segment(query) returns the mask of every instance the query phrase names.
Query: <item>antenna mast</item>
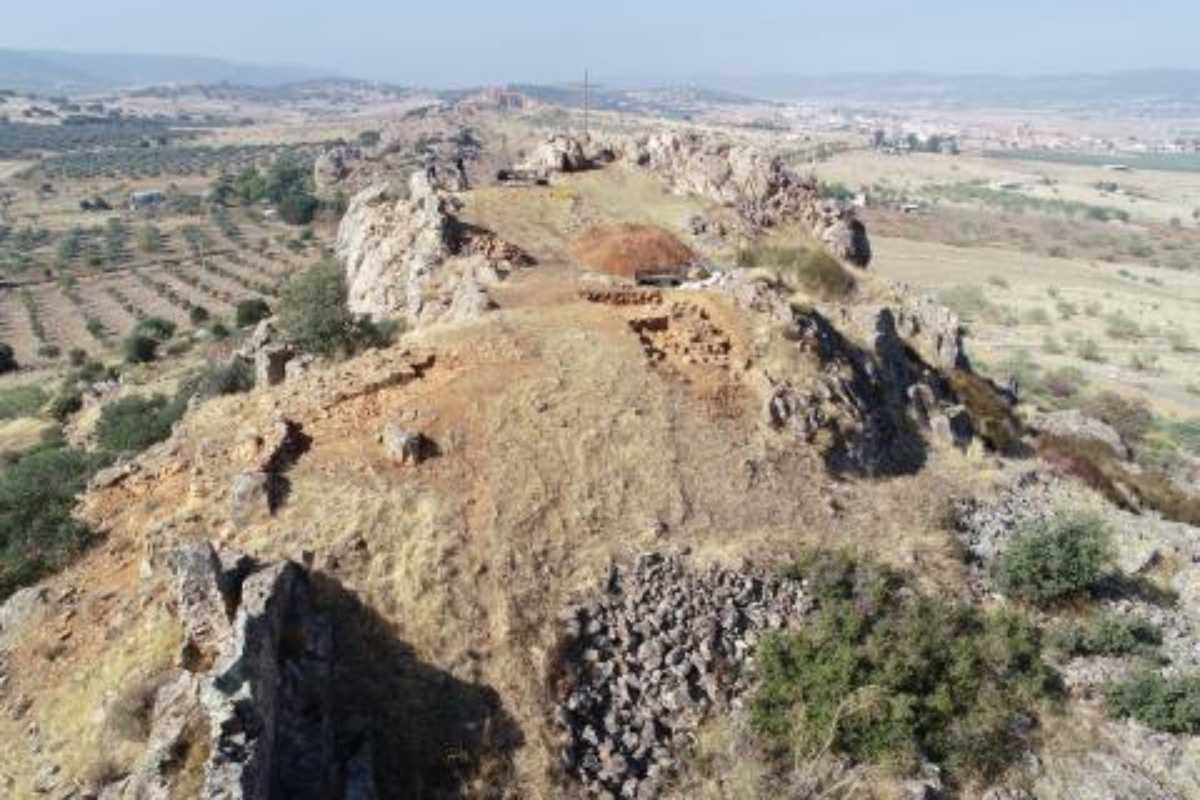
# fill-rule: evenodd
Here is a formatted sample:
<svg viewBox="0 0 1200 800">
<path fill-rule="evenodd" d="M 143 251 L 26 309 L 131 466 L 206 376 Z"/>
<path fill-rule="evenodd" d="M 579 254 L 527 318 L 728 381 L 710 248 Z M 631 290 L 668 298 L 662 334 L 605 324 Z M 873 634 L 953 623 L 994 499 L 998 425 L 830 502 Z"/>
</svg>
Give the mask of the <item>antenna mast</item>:
<svg viewBox="0 0 1200 800">
<path fill-rule="evenodd" d="M 589 71 L 585 67 L 584 84 L 584 136 L 587 140 L 589 131 L 590 92 L 589 79 Z"/>
</svg>

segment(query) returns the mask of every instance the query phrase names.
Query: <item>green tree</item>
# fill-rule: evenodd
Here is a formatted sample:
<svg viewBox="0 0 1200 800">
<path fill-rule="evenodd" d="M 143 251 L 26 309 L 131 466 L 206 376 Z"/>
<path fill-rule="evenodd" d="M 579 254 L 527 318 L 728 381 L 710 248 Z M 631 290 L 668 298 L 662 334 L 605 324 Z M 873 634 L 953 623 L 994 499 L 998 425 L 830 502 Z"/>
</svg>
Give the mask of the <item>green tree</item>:
<svg viewBox="0 0 1200 800">
<path fill-rule="evenodd" d="M 9 343 L 0 342 L 0 375 L 14 371 L 19 367 L 15 357 L 15 351 Z"/>
<path fill-rule="evenodd" d="M 241 301 L 237 304 L 235 311 L 235 324 L 239 327 L 248 327 L 256 324 L 271 315 L 271 309 L 267 303 L 260 298 L 254 298 Z"/>
</svg>

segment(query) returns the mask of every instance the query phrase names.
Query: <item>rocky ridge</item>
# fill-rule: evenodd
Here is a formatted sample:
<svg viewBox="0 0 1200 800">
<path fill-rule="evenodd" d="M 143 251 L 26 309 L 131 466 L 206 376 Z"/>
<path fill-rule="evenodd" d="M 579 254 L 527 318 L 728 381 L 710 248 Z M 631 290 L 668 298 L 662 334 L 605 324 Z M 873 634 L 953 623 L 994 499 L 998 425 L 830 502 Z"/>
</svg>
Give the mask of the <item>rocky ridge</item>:
<svg viewBox="0 0 1200 800">
<path fill-rule="evenodd" d="M 622 155 L 626 161 L 664 177 L 676 192 L 698 194 L 724 206 L 736 208 L 743 219 L 756 228 L 768 228 L 790 220 L 800 221 L 837 257 L 860 267 L 869 266 L 872 254 L 865 227 L 849 205 L 821 197 L 816 181 L 802 179 L 789 170 L 780 158 L 751 145 L 733 143 L 700 134 L 666 131 L 644 137 L 619 141 L 610 145 L 611 150 Z"/>
</svg>

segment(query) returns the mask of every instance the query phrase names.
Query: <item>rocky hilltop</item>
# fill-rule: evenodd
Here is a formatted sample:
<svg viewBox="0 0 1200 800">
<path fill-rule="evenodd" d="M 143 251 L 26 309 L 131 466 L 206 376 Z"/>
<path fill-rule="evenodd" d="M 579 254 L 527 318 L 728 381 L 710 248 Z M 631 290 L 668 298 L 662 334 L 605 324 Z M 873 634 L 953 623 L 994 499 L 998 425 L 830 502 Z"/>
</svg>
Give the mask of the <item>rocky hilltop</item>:
<svg viewBox="0 0 1200 800">
<path fill-rule="evenodd" d="M 1130 671 L 1129 661 L 1082 657 L 1063 660 L 1064 712 L 1006 717 L 1012 752 L 1005 768 L 965 781 L 923 755 L 900 777 L 827 750 L 783 771 L 749 734 L 765 643 L 821 625 L 835 591 L 852 591 L 851 611 L 939 596 L 981 608 L 1015 608 L 996 582 L 996 564 L 1026 525 L 1069 507 L 1105 508 L 1125 580 L 1095 589 L 1100 604 L 1157 619 L 1169 674 L 1195 667 L 1200 569 L 1193 528 L 1111 505 L 1050 461 L 1042 462 L 1010 396 L 972 368 L 955 314 L 864 269 L 872 255 L 863 224 L 772 158 L 746 147 L 673 132 L 598 144 L 557 136 L 530 157 L 548 182 L 464 188 L 431 165 L 415 171 L 401 190 L 382 182 L 355 195 L 337 236 L 352 311 L 408 323 L 395 342 L 334 362 L 301 355 L 266 323 L 240 345 L 261 376 L 254 390 L 195 402 L 166 441 L 97 475 L 76 510 L 101 541 L 64 572 L 10 598 L 0 612 L 0 780 L 6 796 L 72 798 L 471 798 L 823 796 L 845 785 L 869 787 L 874 796 L 1024 798 L 1185 797 L 1200 794 L 1196 737 L 1103 716 L 1098 687 Z M 688 241 L 705 260 L 676 286 L 647 286 L 580 268 L 568 246 L 582 229 L 641 221 Z M 914 576 L 911 584 L 870 584 L 867 572 L 803 571 L 797 566 L 811 549 L 844 553 Z M 797 266 L 735 269 L 730 252 L 776 234 L 799 237 Z M 1048 430 L 1107 438 L 1091 421 L 1041 421 Z M 723 235 L 696 234 L 695 218 L 728 224 Z M 1146 588 L 1160 577 L 1175 606 Z M 1090 739 L 1080 748 L 1072 731 L 1086 721 Z"/>
</svg>

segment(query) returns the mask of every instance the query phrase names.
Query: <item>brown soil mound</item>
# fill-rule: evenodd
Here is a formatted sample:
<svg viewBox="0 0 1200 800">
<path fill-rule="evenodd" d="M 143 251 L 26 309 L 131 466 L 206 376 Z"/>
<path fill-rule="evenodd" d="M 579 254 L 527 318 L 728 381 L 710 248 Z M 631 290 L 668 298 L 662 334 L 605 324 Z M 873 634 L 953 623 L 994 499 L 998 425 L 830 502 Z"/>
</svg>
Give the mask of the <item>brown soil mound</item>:
<svg viewBox="0 0 1200 800">
<path fill-rule="evenodd" d="M 571 255 L 588 268 L 623 277 L 634 277 L 636 273 L 681 274 L 698 258 L 695 253 L 667 230 L 654 226 L 627 223 L 592 227 L 572 242 L 569 248 Z"/>
</svg>

